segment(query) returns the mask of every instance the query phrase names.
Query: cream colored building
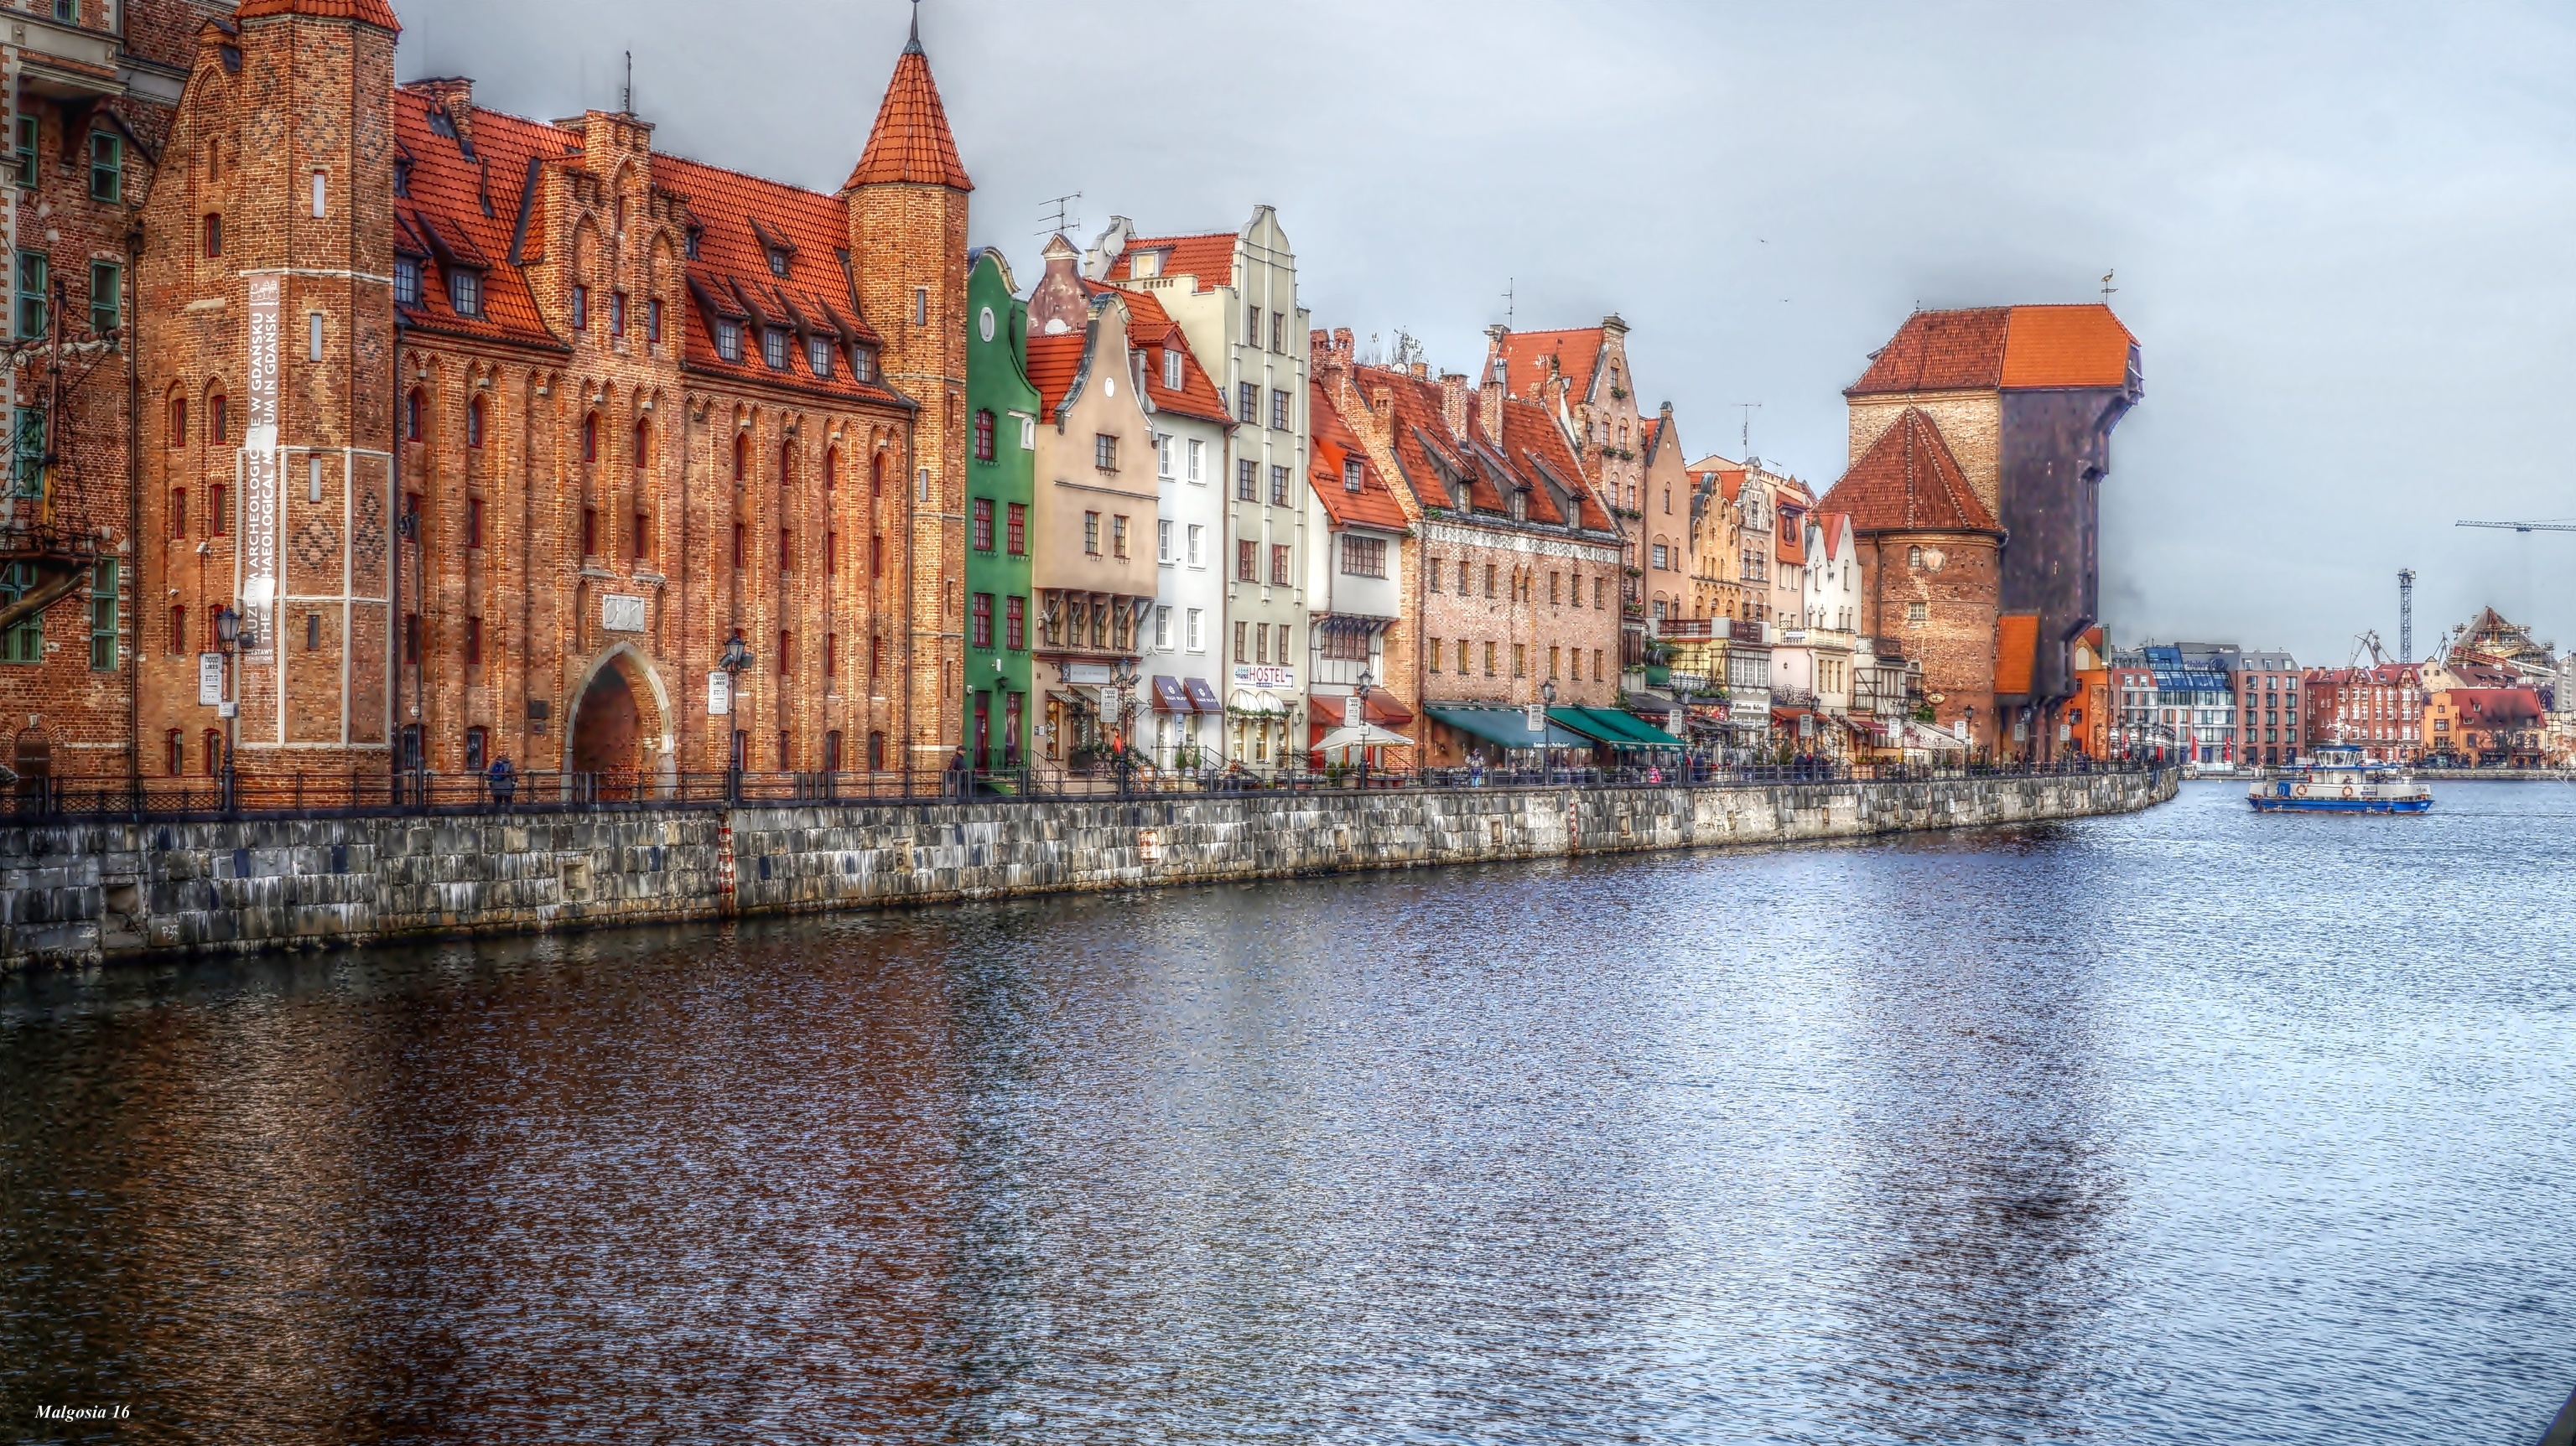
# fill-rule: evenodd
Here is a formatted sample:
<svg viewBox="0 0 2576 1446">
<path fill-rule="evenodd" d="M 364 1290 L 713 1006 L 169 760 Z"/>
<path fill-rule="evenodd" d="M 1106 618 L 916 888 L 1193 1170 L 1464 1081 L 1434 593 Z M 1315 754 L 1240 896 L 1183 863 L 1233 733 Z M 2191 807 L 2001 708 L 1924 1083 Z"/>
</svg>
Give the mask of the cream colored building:
<svg viewBox="0 0 2576 1446">
<path fill-rule="evenodd" d="M 1125 217 L 1115 217 L 1093 247 L 1086 266 L 1091 275 L 1114 286 L 1150 292 L 1185 333 L 1192 351 L 1208 369 L 1235 422 L 1226 461 L 1225 616 L 1221 637 L 1225 652 L 1226 756 L 1250 768 L 1267 769 L 1302 750 L 1308 646 L 1307 548 L 1321 541 L 1310 537 L 1305 478 L 1310 452 L 1308 314 L 1298 301 L 1295 256 L 1272 208 L 1263 204 L 1238 232 L 1145 237 Z"/>
</svg>

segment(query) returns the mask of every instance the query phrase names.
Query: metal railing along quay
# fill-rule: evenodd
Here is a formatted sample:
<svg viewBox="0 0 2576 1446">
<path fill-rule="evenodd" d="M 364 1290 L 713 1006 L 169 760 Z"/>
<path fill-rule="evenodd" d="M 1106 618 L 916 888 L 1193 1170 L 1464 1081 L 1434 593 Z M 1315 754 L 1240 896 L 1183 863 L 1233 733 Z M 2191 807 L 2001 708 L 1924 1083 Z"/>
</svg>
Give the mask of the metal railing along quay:
<svg viewBox="0 0 2576 1446">
<path fill-rule="evenodd" d="M 518 773 L 507 778 L 423 772 L 141 778 L 24 778 L 0 791 L 0 820 L 171 820 L 249 817 L 301 818 L 783 806 L 822 804 L 1048 803 L 1057 801 L 1410 790 L 1697 787 L 2144 775 L 2155 766 L 2131 762 L 1980 765 L 1965 767 L 1831 763 L 1740 765 L 1679 761 L 1668 765 L 1373 768 L 1187 773 L 1146 768 L 1075 773 L 1049 769 L 818 772 Z"/>
</svg>

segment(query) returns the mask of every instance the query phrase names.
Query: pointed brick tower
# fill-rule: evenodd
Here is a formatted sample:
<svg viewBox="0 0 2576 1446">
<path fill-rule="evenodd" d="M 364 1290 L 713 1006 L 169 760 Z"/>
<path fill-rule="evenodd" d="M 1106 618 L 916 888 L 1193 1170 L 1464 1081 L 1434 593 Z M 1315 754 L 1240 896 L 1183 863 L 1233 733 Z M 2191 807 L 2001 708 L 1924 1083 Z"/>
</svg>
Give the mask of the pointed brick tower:
<svg viewBox="0 0 2576 1446">
<path fill-rule="evenodd" d="M 906 576 L 911 610 L 905 664 L 905 766 L 939 769 L 960 738 L 964 623 L 966 418 L 965 274 L 969 179 L 962 166 L 919 35 L 917 7 L 911 36 L 897 63 L 865 149 L 843 189 L 860 300 L 866 318 L 883 339 L 886 380 L 918 404 L 910 457 L 902 460 L 910 544 Z"/>
</svg>

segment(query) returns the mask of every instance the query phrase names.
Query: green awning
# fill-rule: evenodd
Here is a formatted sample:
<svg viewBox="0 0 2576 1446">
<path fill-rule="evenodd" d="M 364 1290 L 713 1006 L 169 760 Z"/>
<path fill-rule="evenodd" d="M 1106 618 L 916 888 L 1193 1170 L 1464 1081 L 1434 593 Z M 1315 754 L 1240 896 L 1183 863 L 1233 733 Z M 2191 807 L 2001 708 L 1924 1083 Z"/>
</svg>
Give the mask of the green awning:
<svg viewBox="0 0 2576 1446">
<path fill-rule="evenodd" d="M 1555 748 L 1590 748 L 1593 739 L 1552 724 L 1535 730 L 1529 726 L 1524 710 L 1518 707 L 1434 705 L 1424 709 L 1431 717 L 1447 726 L 1508 749 Z"/>
<path fill-rule="evenodd" d="M 1684 748 L 1683 741 L 1625 712 L 1607 709 L 1565 707 L 1550 710 L 1551 720 L 1565 727 L 1585 734 L 1614 748 Z"/>
</svg>

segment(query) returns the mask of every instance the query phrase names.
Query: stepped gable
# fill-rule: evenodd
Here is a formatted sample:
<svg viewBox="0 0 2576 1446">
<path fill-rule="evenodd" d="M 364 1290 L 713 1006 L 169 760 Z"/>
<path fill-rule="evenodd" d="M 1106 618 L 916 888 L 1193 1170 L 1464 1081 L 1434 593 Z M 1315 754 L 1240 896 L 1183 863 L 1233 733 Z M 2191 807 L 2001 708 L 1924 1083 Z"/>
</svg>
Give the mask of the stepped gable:
<svg viewBox="0 0 2576 1446">
<path fill-rule="evenodd" d="M 236 21 L 279 15 L 297 15 L 326 19 L 349 19 L 397 33 L 402 29 L 387 0 L 242 0 L 232 14 Z"/>
<path fill-rule="evenodd" d="M 1378 471 L 1360 440 L 1334 406 L 1321 380 L 1310 378 L 1310 414 L 1312 434 L 1310 483 L 1334 528 L 1359 525 L 1400 532 L 1408 530 L 1411 521 L 1383 475 Z M 1347 490 L 1344 476 L 1346 460 L 1356 458 L 1361 466 L 1361 490 L 1355 493 Z"/>
<path fill-rule="evenodd" d="M 699 233 L 699 258 L 684 265 L 688 296 L 665 295 L 665 324 L 678 332 L 678 355 L 690 371 L 874 402 L 902 400 L 880 381 L 859 382 L 848 363 L 850 346 L 877 347 L 881 339 L 860 313 L 838 254 L 846 245 L 847 207 L 835 197 L 674 156 L 657 154 L 650 159 L 655 190 L 681 200 Z M 400 308 L 404 324 L 428 332 L 568 351 L 569 339 L 550 328 L 522 270 L 544 262 L 546 168 L 583 165 L 583 138 L 574 130 L 478 107 L 473 113 L 471 146 L 458 136 L 440 99 L 420 88 L 403 87 L 395 95 L 396 142 L 407 171 L 406 192 L 395 198 L 396 249 L 426 261 L 420 305 Z M 481 317 L 461 317 L 453 310 L 444 278 L 451 265 L 476 268 L 484 275 Z M 771 368 L 762 357 L 759 327 L 781 325 L 795 334 L 786 368 Z M 744 325 L 741 361 L 727 362 L 716 350 L 712 327 L 719 316 Z M 831 378 L 815 377 L 804 344 L 811 336 L 825 337 L 837 348 Z M 771 252 L 785 256 L 787 276 L 773 273 Z"/>
<path fill-rule="evenodd" d="M 1516 398 L 1533 398 L 1549 376 L 1549 358 L 1568 380 L 1573 398 L 1586 398 L 1604 346 L 1604 331 L 1597 326 L 1565 330 L 1504 333 L 1500 352 L 1506 367 L 1504 382 L 1507 395 Z"/>
<path fill-rule="evenodd" d="M 1913 312 L 1888 345 L 1873 355 L 1870 367 L 1846 392 L 1846 396 L 1952 390 L 2024 390 L 2114 388 L 2126 385 L 2137 342 L 2108 306 L 2095 304 L 1996 307 Z"/>
<path fill-rule="evenodd" d="M 1130 314 L 1129 337 L 1131 349 L 1146 351 L 1145 392 L 1155 409 L 1232 426 L 1234 422 L 1214 384 L 1189 347 L 1185 334 L 1151 292 L 1123 289 L 1085 280 L 1082 287 L 1087 297 L 1113 292 L 1127 305 Z M 1183 359 L 1182 386 L 1176 389 L 1167 387 L 1159 353 L 1165 349 L 1177 351 Z"/>
<path fill-rule="evenodd" d="M 1168 251 L 1159 269 L 1162 276 L 1190 275 L 1195 279 L 1194 291 L 1202 294 L 1233 283 L 1234 252 L 1238 236 L 1233 231 L 1148 238 L 1131 237 L 1106 274 L 1111 281 L 1133 280 L 1132 259 L 1141 252 Z"/>
<path fill-rule="evenodd" d="M 1978 498 L 1930 415 L 1909 406 L 1819 502 L 1821 509 L 1848 514 L 1857 533 L 1929 531 L 2001 533 L 2002 529 Z"/>
<path fill-rule="evenodd" d="M 919 41 L 917 8 L 913 32 L 897 63 L 863 153 L 842 189 L 877 184 L 929 184 L 967 192 L 974 188 L 963 167 L 925 53 Z"/>
</svg>

